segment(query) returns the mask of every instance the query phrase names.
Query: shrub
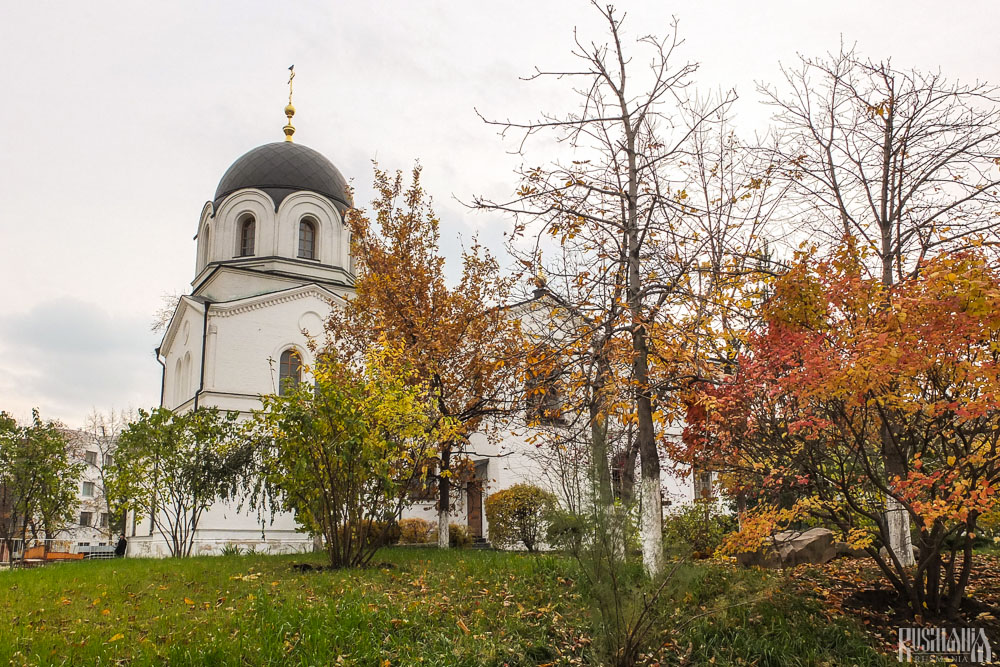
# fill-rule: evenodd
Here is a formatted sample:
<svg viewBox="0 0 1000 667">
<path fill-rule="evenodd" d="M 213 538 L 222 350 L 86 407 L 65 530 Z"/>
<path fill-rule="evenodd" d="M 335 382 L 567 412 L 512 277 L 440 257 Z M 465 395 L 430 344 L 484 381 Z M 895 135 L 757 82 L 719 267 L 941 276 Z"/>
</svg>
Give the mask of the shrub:
<svg viewBox="0 0 1000 667">
<path fill-rule="evenodd" d="M 573 554 L 578 554 L 583 544 L 583 537 L 586 531 L 585 518 L 573 513 L 555 509 L 548 516 L 548 525 L 546 533 L 546 539 L 549 544 L 565 550 Z"/>
<path fill-rule="evenodd" d="M 455 548 L 465 547 L 471 545 L 473 541 L 468 532 L 467 526 L 450 522 L 449 527 L 449 539 L 450 547 Z"/>
<path fill-rule="evenodd" d="M 468 534 L 468 530 L 465 525 L 454 523 L 449 523 L 449 546 L 452 548 L 458 548 L 465 547 L 473 543 L 472 537 Z M 438 533 L 436 525 L 431 528 L 427 541 L 436 543 L 438 538 Z"/>
<path fill-rule="evenodd" d="M 252 477 L 249 502 L 264 511 L 294 511 L 296 521 L 306 532 L 321 534 L 332 567 L 364 567 L 386 541 L 388 526 L 410 502 L 409 496 L 415 480 L 421 477 L 436 449 L 430 447 L 438 439 L 429 421 L 427 394 L 413 382 L 412 372 L 405 368 L 398 349 L 386 346 L 371 350 L 363 366 L 325 354 L 311 370 L 315 381 L 285 388 L 282 394 L 263 397 L 265 409 L 256 413 L 254 436 L 260 444 L 260 473 Z"/>
<path fill-rule="evenodd" d="M 665 514 L 663 526 L 664 543 L 673 548 L 693 553 L 694 557 L 710 557 L 721 544 L 724 537 L 738 528 L 735 518 L 721 510 L 713 500 L 696 500 L 691 504 L 682 505 Z"/>
<path fill-rule="evenodd" d="M 421 544 L 431 542 L 431 537 L 434 526 L 430 521 L 420 518 L 401 519 L 398 523 L 400 534 L 400 542 L 404 544 Z"/>
<path fill-rule="evenodd" d="M 401 530 L 397 522 L 391 522 L 386 530 L 386 522 L 372 521 L 360 525 L 354 524 L 353 535 L 345 535 L 345 526 L 338 527 L 337 532 L 338 537 L 341 542 L 346 542 L 349 536 L 354 542 L 361 537 L 364 541 L 359 545 L 365 548 L 378 548 L 395 544 L 400 538 Z"/>
<path fill-rule="evenodd" d="M 536 486 L 528 484 L 519 484 L 490 495 L 485 502 L 485 511 L 489 526 L 490 539 L 495 545 L 503 547 L 512 547 L 521 542 L 530 553 L 534 551 L 545 532 L 549 522 L 549 514 L 556 505 L 556 499 L 554 495 Z"/>
</svg>

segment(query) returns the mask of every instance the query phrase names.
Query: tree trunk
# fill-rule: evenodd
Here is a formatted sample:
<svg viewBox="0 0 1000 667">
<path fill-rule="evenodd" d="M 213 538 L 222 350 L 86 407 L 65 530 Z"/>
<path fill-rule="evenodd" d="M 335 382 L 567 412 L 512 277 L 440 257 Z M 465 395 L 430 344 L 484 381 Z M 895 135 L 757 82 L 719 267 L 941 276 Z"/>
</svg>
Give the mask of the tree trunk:
<svg viewBox="0 0 1000 667">
<path fill-rule="evenodd" d="M 885 127 L 883 133 L 882 174 L 879 198 L 879 224 L 881 236 L 880 256 L 882 272 L 881 281 L 887 292 L 885 296 L 886 307 L 890 307 L 888 290 L 893 284 L 893 225 L 890 213 L 890 176 L 892 172 L 892 152 L 894 125 L 894 101 L 890 96 L 885 116 Z M 889 535 L 889 548 L 902 565 L 907 567 L 915 565 L 910 527 L 910 518 L 905 508 L 895 498 L 887 497 L 885 514 Z M 882 447 L 887 481 L 896 475 L 905 475 L 905 454 L 892 442 L 892 434 L 883 414 L 883 422 L 881 430 Z M 901 242 L 897 237 L 895 244 Z"/>
<path fill-rule="evenodd" d="M 662 570 L 663 560 L 661 490 L 659 462 L 658 457 L 642 456 L 642 472 L 640 484 L 641 508 L 641 533 L 643 564 L 647 574 L 651 577 L 657 576 Z M 655 465 L 655 469 L 649 469 Z"/>
<path fill-rule="evenodd" d="M 628 183 L 625 235 L 627 242 L 627 302 L 632 321 L 632 343 L 633 349 L 632 368 L 635 385 L 635 402 L 638 433 L 638 446 L 641 465 L 640 495 L 641 499 L 641 536 L 643 563 L 647 574 L 651 577 L 658 575 L 662 569 L 662 516 L 660 494 L 660 464 L 654 430 L 648 360 L 649 354 L 646 325 L 646 315 L 643 310 L 642 291 L 640 224 L 638 211 L 639 179 L 636 148 L 636 131 L 631 125 L 631 120 L 626 113 L 622 119 L 627 137 Z M 624 92 L 624 72 L 619 100 L 623 111 L 628 107 Z"/>
<path fill-rule="evenodd" d="M 589 409 L 591 442 L 592 490 L 594 496 L 597 539 L 599 544 L 603 543 L 607 549 L 606 558 L 598 558 L 597 563 L 601 569 L 615 561 L 624 561 L 626 556 L 624 522 L 618 520 L 615 509 L 614 492 L 609 464 L 607 433 L 607 409 L 606 384 L 610 371 L 605 348 L 606 340 L 592 346 L 595 357 L 595 375 Z"/>
<path fill-rule="evenodd" d="M 886 519 L 889 535 L 889 547 L 902 565 L 908 567 L 916 564 L 913 552 L 909 515 L 905 507 L 894 498 L 886 497 Z"/>
<path fill-rule="evenodd" d="M 447 550 L 450 546 L 449 524 L 450 520 L 450 447 L 444 449 L 441 456 L 441 467 L 439 477 L 438 540 L 438 548 Z"/>
<path fill-rule="evenodd" d="M 637 435 L 641 469 L 640 491 L 641 505 L 641 519 L 640 523 L 643 563 L 649 577 L 657 576 L 662 570 L 662 519 L 660 465 L 653 420 L 652 402 L 650 396 L 648 361 L 649 354 L 641 303 L 639 299 L 640 276 L 639 269 L 639 254 L 637 234 L 632 232 L 629 236 L 629 306 L 633 320 L 633 377 L 637 387 L 635 402 L 638 431 Z"/>
</svg>

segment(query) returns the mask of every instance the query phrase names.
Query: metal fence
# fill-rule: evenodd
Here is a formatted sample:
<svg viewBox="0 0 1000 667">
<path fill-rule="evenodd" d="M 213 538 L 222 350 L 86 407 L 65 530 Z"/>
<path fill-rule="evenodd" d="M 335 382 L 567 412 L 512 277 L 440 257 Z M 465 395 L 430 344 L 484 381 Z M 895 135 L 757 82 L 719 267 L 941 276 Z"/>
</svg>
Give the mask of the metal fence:
<svg viewBox="0 0 1000 667">
<path fill-rule="evenodd" d="M 115 546 L 111 544 L 92 544 L 63 539 L 13 539 L 0 541 L 0 567 L 30 567 L 61 562 L 89 559 L 109 559 L 115 557 Z"/>
</svg>

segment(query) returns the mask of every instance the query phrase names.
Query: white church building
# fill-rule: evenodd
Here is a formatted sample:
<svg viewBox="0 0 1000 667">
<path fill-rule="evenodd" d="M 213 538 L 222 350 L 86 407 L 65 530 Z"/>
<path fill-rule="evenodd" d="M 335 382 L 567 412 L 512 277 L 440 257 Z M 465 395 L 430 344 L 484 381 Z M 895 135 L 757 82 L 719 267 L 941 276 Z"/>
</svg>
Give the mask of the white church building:
<svg viewBox="0 0 1000 667">
<path fill-rule="evenodd" d="M 276 393 L 285 378 L 300 378 L 313 359 L 307 343 L 310 337 L 320 337 L 328 314 L 352 295 L 354 276 L 350 233 L 343 217 L 353 204 L 344 175 L 321 153 L 292 141 L 294 107 L 288 106 L 284 141 L 262 145 L 240 156 L 223 175 L 211 200 L 205 203 L 197 223 L 195 268 L 191 294 L 181 297 L 156 354 L 163 368 L 161 406 L 183 412 L 207 405 L 248 414 L 261 406 L 261 396 Z M 535 449 L 521 429 L 513 428 L 503 438 L 487 440 L 477 434 L 472 441 L 477 483 L 468 485 L 452 509 L 452 521 L 468 526 L 471 536 L 489 536 L 482 506 L 486 494 L 524 480 L 549 487 L 540 471 Z M 279 515 L 262 529 L 254 508 L 241 510 L 220 501 L 203 514 L 194 540 L 193 554 L 217 553 L 227 544 L 253 547 L 266 553 L 311 550 L 313 537 L 297 531 L 292 515 Z M 129 522 L 129 556 L 168 556 L 167 544 L 148 518 Z M 691 497 L 690 482 L 668 480 L 667 493 L 678 500 Z M 436 520 L 431 502 L 407 510 L 407 515 Z"/>
</svg>

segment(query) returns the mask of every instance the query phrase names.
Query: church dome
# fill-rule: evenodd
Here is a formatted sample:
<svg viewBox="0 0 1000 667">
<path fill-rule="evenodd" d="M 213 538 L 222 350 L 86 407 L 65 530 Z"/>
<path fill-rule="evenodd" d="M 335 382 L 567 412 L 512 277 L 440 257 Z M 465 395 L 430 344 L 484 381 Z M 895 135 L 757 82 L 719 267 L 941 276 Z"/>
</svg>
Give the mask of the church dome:
<svg viewBox="0 0 1000 667">
<path fill-rule="evenodd" d="M 216 209 L 224 198 L 236 191 L 249 188 L 263 190 L 273 199 L 276 209 L 285 197 L 297 191 L 311 191 L 326 197 L 342 210 L 353 206 L 346 181 L 339 170 L 322 154 L 305 146 L 289 141 L 266 144 L 253 149 L 236 160 L 224 174 L 215 193 L 214 204 Z"/>
</svg>

